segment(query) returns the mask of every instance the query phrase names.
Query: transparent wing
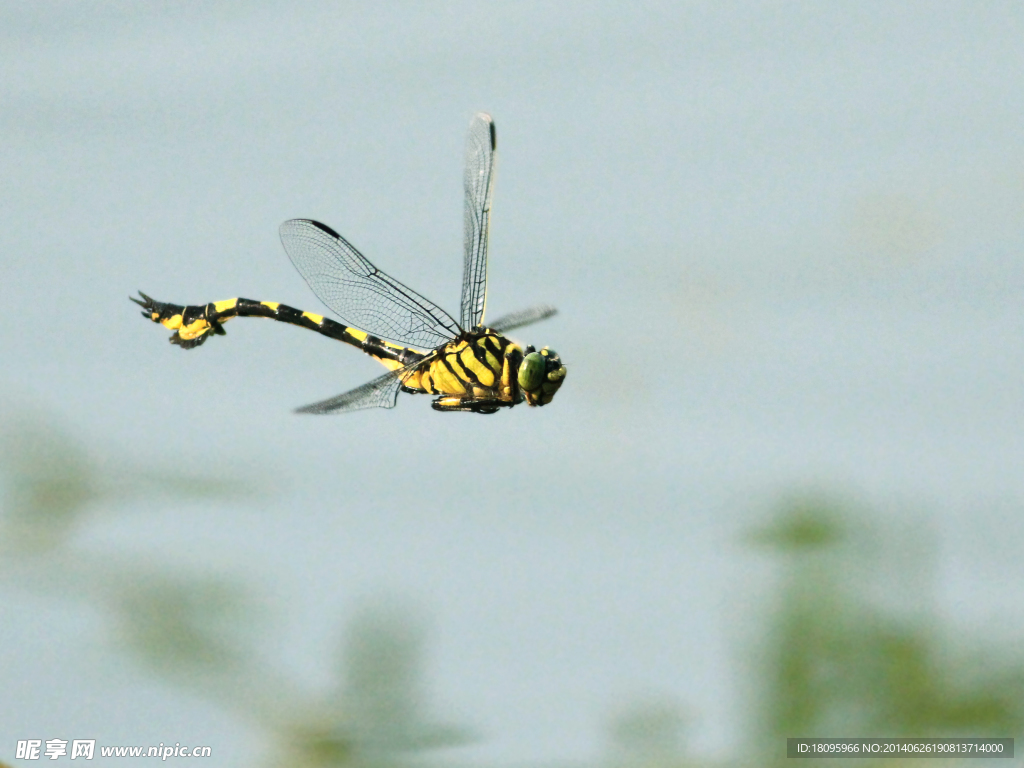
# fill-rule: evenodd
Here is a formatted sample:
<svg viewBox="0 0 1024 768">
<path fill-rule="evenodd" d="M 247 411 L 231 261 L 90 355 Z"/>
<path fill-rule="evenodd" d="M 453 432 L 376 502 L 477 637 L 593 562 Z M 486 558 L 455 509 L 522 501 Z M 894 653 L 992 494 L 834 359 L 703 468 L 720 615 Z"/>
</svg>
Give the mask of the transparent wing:
<svg viewBox="0 0 1024 768">
<path fill-rule="evenodd" d="M 501 333 L 546 319 L 556 314 L 558 309 L 549 305 L 538 305 L 526 309 L 508 314 L 489 324 L 490 328 Z"/>
<path fill-rule="evenodd" d="M 464 267 L 462 293 L 461 318 L 462 328 L 469 329 L 482 323 L 486 299 L 488 235 L 492 194 L 496 139 L 494 124 L 489 115 L 479 112 L 472 120 L 466 144 L 464 181 L 465 195 L 464 230 Z"/>
<path fill-rule="evenodd" d="M 326 225 L 312 220 L 294 219 L 281 224 L 280 236 L 285 249 L 293 264 L 319 299 L 346 323 L 374 335 L 400 344 L 429 349 L 443 345 L 461 333 L 458 323 L 440 307 L 378 269 L 353 246 Z"/>
<path fill-rule="evenodd" d="M 373 408 L 392 408 L 396 405 L 397 396 L 405 379 L 414 369 L 433 356 L 429 356 L 404 367 L 391 371 L 356 388 L 337 396 L 296 409 L 296 413 L 323 414 L 333 414 Z"/>
</svg>

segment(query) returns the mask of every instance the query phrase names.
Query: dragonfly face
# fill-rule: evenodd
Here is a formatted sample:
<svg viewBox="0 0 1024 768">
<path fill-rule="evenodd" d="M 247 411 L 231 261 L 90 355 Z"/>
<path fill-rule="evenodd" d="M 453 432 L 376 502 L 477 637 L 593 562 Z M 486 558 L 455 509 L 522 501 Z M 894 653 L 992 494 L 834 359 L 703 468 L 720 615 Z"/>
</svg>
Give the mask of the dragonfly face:
<svg viewBox="0 0 1024 768">
<path fill-rule="evenodd" d="M 518 383 L 527 402 L 532 406 L 542 406 L 550 403 L 563 382 L 567 372 L 557 353 L 546 346 L 538 353 L 531 345 L 527 350 L 518 374 Z"/>
<path fill-rule="evenodd" d="M 342 319 L 343 323 L 274 302 L 238 298 L 201 305 L 182 306 L 157 302 L 140 292 L 143 316 L 174 331 L 170 341 L 186 349 L 196 348 L 215 335 L 224 335 L 223 323 L 236 316 L 264 317 L 304 327 L 361 349 L 387 366 L 388 373 L 346 393 L 299 409 L 303 413 L 338 413 L 374 407 L 392 408 L 400 392 L 435 394 L 435 410 L 492 413 L 525 401 L 534 407 L 549 404 L 566 377 L 566 369 L 555 352 L 545 347 L 537 353 L 532 346 L 524 350 L 505 336 L 508 331 L 552 316 L 556 309 L 542 305 L 505 316 L 483 327 L 487 295 L 487 261 L 496 136 L 491 116 L 479 112 L 472 120 L 466 144 L 464 179 L 464 261 L 461 310 L 458 320 L 434 303 L 374 266 L 351 243 L 325 224 L 307 219 L 287 220 L 280 228 L 281 241 L 291 261 L 318 298 Z"/>
</svg>

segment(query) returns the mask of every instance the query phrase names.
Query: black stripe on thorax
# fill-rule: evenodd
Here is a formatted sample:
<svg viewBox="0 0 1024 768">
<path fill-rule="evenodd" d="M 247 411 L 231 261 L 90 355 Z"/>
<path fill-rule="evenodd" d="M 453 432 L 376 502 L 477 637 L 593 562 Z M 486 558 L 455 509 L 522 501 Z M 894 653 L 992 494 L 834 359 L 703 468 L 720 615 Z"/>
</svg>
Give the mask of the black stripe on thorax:
<svg viewBox="0 0 1024 768">
<path fill-rule="evenodd" d="M 447 351 L 439 355 L 437 359 L 441 362 L 450 374 L 458 381 L 463 381 L 463 377 L 458 374 L 450 363 L 447 358 L 449 354 L 454 354 Z"/>
<path fill-rule="evenodd" d="M 508 342 L 502 337 L 494 335 L 494 336 L 489 335 L 480 340 L 489 347 L 494 355 L 500 360 L 504 353 L 504 349 Z"/>
<path fill-rule="evenodd" d="M 491 370 L 496 376 L 500 374 L 501 362 L 501 353 L 497 354 L 491 353 L 492 358 L 497 362 L 498 367 L 497 371 L 488 363 L 487 358 L 488 353 L 486 344 L 487 338 L 483 338 L 472 341 L 469 346 L 476 360 L 489 370 Z"/>
<path fill-rule="evenodd" d="M 461 369 L 465 372 L 465 377 L 458 377 L 457 373 L 456 376 L 462 380 L 464 384 L 467 383 L 477 386 L 483 386 L 475 372 L 460 359 L 460 353 L 455 353 L 453 354 Z M 474 345 L 470 344 L 471 348 Z"/>
</svg>

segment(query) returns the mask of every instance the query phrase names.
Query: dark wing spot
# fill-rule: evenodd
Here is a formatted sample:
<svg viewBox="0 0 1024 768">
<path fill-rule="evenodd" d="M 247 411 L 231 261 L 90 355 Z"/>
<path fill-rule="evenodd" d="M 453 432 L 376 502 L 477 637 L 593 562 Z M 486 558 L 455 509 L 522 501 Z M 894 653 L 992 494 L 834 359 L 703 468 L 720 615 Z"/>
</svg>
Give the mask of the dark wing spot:
<svg viewBox="0 0 1024 768">
<path fill-rule="evenodd" d="M 312 225 L 318 228 L 328 234 L 336 238 L 340 239 L 340 235 L 330 227 L 320 222 L 312 220 L 309 220 Z"/>
</svg>

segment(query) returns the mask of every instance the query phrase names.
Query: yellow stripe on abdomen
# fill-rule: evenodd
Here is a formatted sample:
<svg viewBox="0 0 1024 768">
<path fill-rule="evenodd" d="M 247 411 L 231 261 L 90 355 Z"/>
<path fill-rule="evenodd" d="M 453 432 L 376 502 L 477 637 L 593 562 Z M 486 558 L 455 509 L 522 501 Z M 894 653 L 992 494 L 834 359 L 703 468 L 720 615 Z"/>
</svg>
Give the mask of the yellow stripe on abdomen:
<svg viewBox="0 0 1024 768">
<path fill-rule="evenodd" d="M 190 340 L 194 339 L 210 330 L 210 325 L 205 318 L 199 318 L 188 324 L 178 328 L 178 334 L 181 339 L 186 340 Z"/>
<path fill-rule="evenodd" d="M 154 313 L 153 318 L 154 320 L 159 322 L 167 328 L 171 330 L 175 330 L 181 327 L 183 318 L 181 313 L 172 316 L 163 320 L 159 320 L 159 313 Z"/>
</svg>

